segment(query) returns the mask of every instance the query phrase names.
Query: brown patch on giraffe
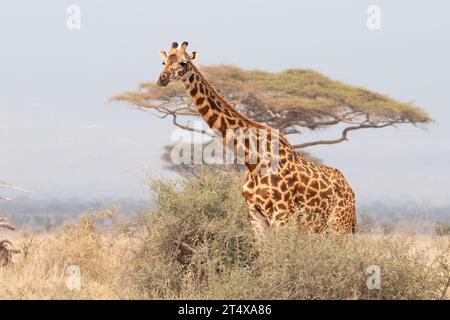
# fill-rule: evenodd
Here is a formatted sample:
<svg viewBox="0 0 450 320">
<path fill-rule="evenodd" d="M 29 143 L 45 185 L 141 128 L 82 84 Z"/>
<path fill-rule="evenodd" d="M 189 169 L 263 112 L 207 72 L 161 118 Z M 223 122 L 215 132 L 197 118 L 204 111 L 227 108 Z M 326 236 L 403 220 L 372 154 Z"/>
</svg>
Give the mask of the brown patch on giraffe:
<svg viewBox="0 0 450 320">
<path fill-rule="evenodd" d="M 263 178 L 262 176 L 260 183 L 263 185 L 267 185 L 268 183 L 268 176 L 264 176 Z"/>
<path fill-rule="evenodd" d="M 280 176 L 276 175 L 272 175 L 271 178 L 271 185 L 273 186 L 277 186 L 279 183 L 281 179 Z"/>
<path fill-rule="evenodd" d="M 287 155 L 286 159 L 290 162 L 294 161 L 293 160 L 293 156 L 292 153 L 288 152 L 290 153 L 287 153 Z"/>
<path fill-rule="evenodd" d="M 197 93 L 198 92 L 197 87 L 195 84 L 190 92 L 190 95 L 193 96 L 195 96 Z"/>
<path fill-rule="evenodd" d="M 215 101 L 210 98 L 207 98 L 209 104 L 211 109 L 214 111 L 220 111 L 220 109 L 215 102 Z"/>
<path fill-rule="evenodd" d="M 210 110 L 208 106 L 204 106 L 204 107 L 198 109 L 198 110 L 202 116 L 205 116 L 208 112 Z"/>
<path fill-rule="evenodd" d="M 288 186 L 292 186 L 295 185 L 296 181 L 297 181 L 298 177 L 292 173 L 290 174 L 292 175 L 285 177 L 285 180 L 288 185 Z"/>
<path fill-rule="evenodd" d="M 196 105 L 199 106 L 203 104 L 205 100 L 205 98 L 203 97 L 199 97 L 196 101 Z"/>
<path fill-rule="evenodd" d="M 306 186 L 301 184 L 300 184 L 295 187 L 296 191 L 300 194 L 305 194 L 306 190 Z"/>
<path fill-rule="evenodd" d="M 219 129 L 223 136 L 225 136 L 227 128 L 228 127 L 226 121 L 224 117 L 222 117 L 220 121 L 221 121 L 221 123 Z"/>
<path fill-rule="evenodd" d="M 273 208 L 273 203 L 270 201 L 269 201 L 265 204 L 264 208 L 265 210 L 269 210 L 269 209 Z"/>
<path fill-rule="evenodd" d="M 252 197 L 252 193 L 250 191 L 244 190 L 243 189 L 242 194 L 245 200 L 247 200 L 251 198 Z"/>
<path fill-rule="evenodd" d="M 327 189 L 323 191 L 320 191 L 319 194 L 322 198 L 328 198 L 332 196 L 332 189 L 330 188 Z"/>
<path fill-rule="evenodd" d="M 259 188 L 256 190 L 256 194 L 263 197 L 268 197 L 270 194 L 270 192 L 268 188 Z"/>
<path fill-rule="evenodd" d="M 198 85 L 199 86 L 199 90 L 202 95 L 205 95 L 205 89 L 203 83 L 200 82 Z"/>
<path fill-rule="evenodd" d="M 317 180 L 312 180 L 309 185 L 309 187 L 314 188 L 312 189 L 318 190 L 319 188 L 319 184 Z"/>
<path fill-rule="evenodd" d="M 303 184 L 308 185 L 310 178 L 306 175 L 302 173 L 300 175 L 300 182 Z"/>
<path fill-rule="evenodd" d="M 320 189 L 324 189 L 327 188 L 328 185 L 325 183 L 323 179 L 320 179 L 319 181 L 319 185 Z"/>
<path fill-rule="evenodd" d="M 285 167 L 286 161 L 285 159 L 282 159 L 278 161 L 279 165 L 282 167 L 284 167 L 280 172 L 280 175 L 284 176 L 288 175 L 291 171 L 287 168 Z"/>
<path fill-rule="evenodd" d="M 207 122 L 210 127 L 213 128 L 213 127 L 215 123 L 218 118 L 218 115 L 215 113 L 214 113 L 208 118 Z"/>
<path fill-rule="evenodd" d="M 272 198 L 277 202 L 282 199 L 282 195 L 281 194 L 278 190 L 274 189 L 272 189 Z"/>
<path fill-rule="evenodd" d="M 308 198 L 311 198 L 316 196 L 317 195 L 317 191 L 314 189 L 309 188 L 308 187 L 307 192 L 306 194 Z"/>
</svg>

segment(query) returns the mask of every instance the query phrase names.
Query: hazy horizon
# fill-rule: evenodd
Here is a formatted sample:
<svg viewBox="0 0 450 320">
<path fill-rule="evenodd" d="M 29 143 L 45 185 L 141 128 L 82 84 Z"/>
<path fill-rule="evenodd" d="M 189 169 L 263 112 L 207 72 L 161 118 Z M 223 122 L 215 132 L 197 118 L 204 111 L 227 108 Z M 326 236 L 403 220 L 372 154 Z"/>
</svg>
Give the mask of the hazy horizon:
<svg viewBox="0 0 450 320">
<path fill-rule="evenodd" d="M 161 68 L 159 50 L 166 49 L 172 41 L 189 41 L 191 49 L 200 51 L 198 64 L 232 64 L 247 69 L 278 71 L 290 68 L 314 69 L 332 78 L 388 95 L 400 101 L 412 101 L 426 110 L 437 122 L 430 125 L 425 130 L 408 125 L 376 130 L 361 130 L 350 134 L 348 142 L 335 145 L 314 147 L 306 150 L 327 164 L 343 171 L 355 191 L 358 202 L 408 203 L 415 202 L 438 206 L 450 204 L 449 182 L 450 178 L 450 109 L 447 105 L 450 46 L 447 39 L 450 28 L 450 2 L 427 3 L 419 1 L 317 1 L 313 2 L 265 1 L 190 2 L 178 1 L 152 3 L 147 1 L 38 1 L 19 1 L 5 3 L 0 14 L 0 33 L 2 41 L 0 84 L 2 91 L 0 98 L 0 179 L 32 190 L 31 198 L 106 198 L 115 197 L 148 198 L 148 191 L 143 181 L 148 174 L 162 177 L 173 174 L 163 169 L 160 157 L 174 129 L 170 120 L 160 120 L 124 105 L 108 103 L 110 96 L 138 88 L 140 82 L 155 81 Z M 367 6 L 377 4 L 381 10 L 381 30 L 369 30 L 366 26 Z M 67 7 L 73 4 L 81 7 L 81 30 L 67 30 Z M 328 130 L 314 134 L 318 136 L 335 137 L 338 132 Z M 310 136 L 297 138 L 306 141 Z"/>
</svg>

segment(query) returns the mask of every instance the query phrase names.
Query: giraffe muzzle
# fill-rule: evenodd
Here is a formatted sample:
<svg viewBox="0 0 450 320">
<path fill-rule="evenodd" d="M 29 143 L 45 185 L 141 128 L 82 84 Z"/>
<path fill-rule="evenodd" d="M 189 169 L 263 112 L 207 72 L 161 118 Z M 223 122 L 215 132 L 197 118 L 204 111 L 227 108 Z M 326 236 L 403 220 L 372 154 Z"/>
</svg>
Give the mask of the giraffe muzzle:
<svg viewBox="0 0 450 320">
<path fill-rule="evenodd" d="M 170 81 L 170 78 L 168 74 L 166 73 L 162 73 L 164 74 L 161 74 L 157 82 L 157 85 L 161 87 L 164 87 L 168 85 Z"/>
</svg>

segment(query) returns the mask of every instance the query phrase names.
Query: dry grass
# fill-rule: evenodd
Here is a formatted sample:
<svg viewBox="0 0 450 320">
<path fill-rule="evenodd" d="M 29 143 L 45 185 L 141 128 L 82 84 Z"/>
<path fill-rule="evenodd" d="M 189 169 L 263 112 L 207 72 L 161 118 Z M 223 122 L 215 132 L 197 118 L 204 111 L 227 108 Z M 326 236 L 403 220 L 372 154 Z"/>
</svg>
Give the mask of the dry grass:
<svg viewBox="0 0 450 320">
<path fill-rule="evenodd" d="M 67 225 L 55 233 L 34 235 L 27 233 L 7 234 L 23 252 L 14 258 L 14 265 L 7 268 L 0 268 L 0 298 L 5 299 L 267 299 L 435 299 L 448 298 L 449 272 L 449 238 L 445 236 L 425 236 L 403 233 L 388 235 L 357 234 L 344 238 L 338 238 L 298 233 L 290 226 L 268 233 L 263 256 L 258 256 L 251 229 L 248 223 L 246 206 L 241 202 L 237 185 L 225 177 L 205 175 L 202 179 L 189 181 L 179 184 L 157 181 L 152 184 L 155 196 L 155 210 L 130 220 L 121 220 L 116 208 L 85 214 L 77 224 Z M 81 290 L 69 290 L 66 285 L 66 267 L 77 264 L 81 270 Z M 366 283 L 368 276 L 366 270 L 371 264 L 381 267 L 381 289 L 368 290 Z"/>
</svg>

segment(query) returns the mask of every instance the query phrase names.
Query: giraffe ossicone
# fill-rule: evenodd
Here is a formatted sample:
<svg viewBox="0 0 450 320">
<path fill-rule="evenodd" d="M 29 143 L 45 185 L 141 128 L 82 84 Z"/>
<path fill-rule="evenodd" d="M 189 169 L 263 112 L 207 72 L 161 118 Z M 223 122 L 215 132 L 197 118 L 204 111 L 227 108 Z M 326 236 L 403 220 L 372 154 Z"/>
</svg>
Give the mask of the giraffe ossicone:
<svg viewBox="0 0 450 320">
<path fill-rule="evenodd" d="M 307 232 L 327 232 L 339 234 L 354 232 L 356 222 L 355 205 L 355 195 L 345 178 L 339 170 L 311 161 L 299 154 L 279 131 L 265 124 L 251 120 L 230 105 L 205 78 L 193 62 L 198 56 L 197 52 L 187 53 L 188 42 L 183 42 L 181 46 L 174 42 L 168 52 L 160 51 L 164 66 L 156 83 L 163 87 L 174 81 L 181 81 L 199 113 L 210 128 L 219 133 L 226 148 L 234 153 L 246 166 L 248 170 L 246 180 L 242 189 L 242 194 L 250 210 L 250 220 L 258 240 L 262 239 L 266 229 L 271 226 L 284 225 L 294 214 L 298 216 L 298 229 Z"/>
</svg>

